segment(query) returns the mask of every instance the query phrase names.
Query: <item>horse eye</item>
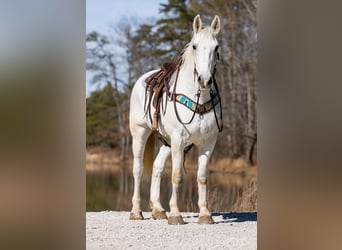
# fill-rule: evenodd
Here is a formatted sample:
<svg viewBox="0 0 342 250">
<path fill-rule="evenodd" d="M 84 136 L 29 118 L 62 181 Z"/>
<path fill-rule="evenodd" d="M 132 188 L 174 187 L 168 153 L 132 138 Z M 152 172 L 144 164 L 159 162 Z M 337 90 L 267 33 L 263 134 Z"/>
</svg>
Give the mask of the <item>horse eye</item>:
<svg viewBox="0 0 342 250">
<path fill-rule="evenodd" d="M 197 47 L 196 46 L 196 45 L 192 45 L 192 47 L 195 51 Z"/>
<path fill-rule="evenodd" d="M 215 50 L 215 52 L 217 52 L 219 48 L 219 45 L 216 45 Z"/>
</svg>

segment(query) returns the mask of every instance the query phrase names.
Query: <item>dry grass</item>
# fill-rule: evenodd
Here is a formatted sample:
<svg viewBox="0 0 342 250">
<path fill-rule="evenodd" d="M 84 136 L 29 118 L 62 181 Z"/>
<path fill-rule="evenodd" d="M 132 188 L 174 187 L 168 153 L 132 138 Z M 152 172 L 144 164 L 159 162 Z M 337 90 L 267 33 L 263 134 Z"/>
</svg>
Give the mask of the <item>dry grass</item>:
<svg viewBox="0 0 342 250">
<path fill-rule="evenodd" d="M 117 168 L 122 166 L 122 164 L 132 165 L 131 164 L 132 159 L 126 159 L 124 162 L 120 157 L 120 152 L 117 150 L 104 147 L 87 147 L 86 152 L 86 171 L 94 171 L 113 170 Z"/>
<path fill-rule="evenodd" d="M 87 147 L 86 152 L 86 158 L 87 170 L 95 170 L 96 166 L 104 165 L 108 165 L 107 168 L 110 169 L 112 165 L 113 168 L 121 167 L 124 162 L 127 165 L 131 166 L 132 160 L 131 156 L 124 161 L 120 158 L 120 152 L 116 149 L 112 149 L 104 147 Z M 209 165 L 209 171 L 212 172 L 231 173 L 240 174 L 243 172 L 255 172 L 257 166 L 250 166 L 245 158 L 242 157 L 234 159 L 229 157 L 223 157 L 225 158 L 212 159 Z M 185 166 L 186 169 L 197 169 L 197 162 L 195 157 L 196 151 L 195 154 L 192 154 L 186 157 Z M 171 165 L 171 161 L 169 159 L 167 162 L 167 168 Z"/>
</svg>

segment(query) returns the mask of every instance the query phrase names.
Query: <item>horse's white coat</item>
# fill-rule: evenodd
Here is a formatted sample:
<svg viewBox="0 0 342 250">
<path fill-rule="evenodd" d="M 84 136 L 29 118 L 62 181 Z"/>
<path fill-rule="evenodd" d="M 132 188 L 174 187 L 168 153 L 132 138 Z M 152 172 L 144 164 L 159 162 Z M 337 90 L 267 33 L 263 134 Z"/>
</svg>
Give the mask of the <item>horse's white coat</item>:
<svg viewBox="0 0 342 250">
<path fill-rule="evenodd" d="M 218 133 L 214 110 L 202 115 L 196 114 L 192 122 L 187 125 L 182 124 L 178 121 L 172 101 L 167 98 L 164 93 L 163 101 L 168 100 L 165 114 L 160 114 L 159 125 L 159 132 L 171 143 L 171 148 L 164 146 L 161 147 L 153 165 L 153 169 L 151 187 L 151 198 L 150 196 L 151 208 L 155 211 L 165 211 L 160 202 L 160 185 L 161 175 L 164 169 L 165 163 L 168 157 L 172 155 L 172 193 L 170 201 L 170 216 L 181 216 L 177 204 L 177 194 L 179 185 L 182 180 L 184 156 L 184 148 L 189 145 L 193 144 L 198 147 L 199 154 L 198 159 L 198 177 L 197 175 L 199 198 L 198 203 L 200 210 L 200 216 L 211 216 L 207 206 L 206 186 L 208 162 L 215 145 Z M 193 23 L 194 31 L 193 36 L 191 41 L 185 49 L 183 56 L 183 63 L 180 69 L 178 79 L 176 90 L 175 89 L 176 72 L 172 77 L 170 91 L 183 94 L 195 100 L 197 99 L 196 94 L 200 88 L 201 92 L 199 100 L 200 105 L 210 100 L 210 89 L 214 87 L 210 82 L 217 59 L 217 48 L 218 44 L 216 36 L 220 28 L 219 18 L 216 16 L 210 27 L 202 29 L 202 23 L 200 17 L 196 16 Z M 139 78 L 132 91 L 130 109 L 130 128 L 133 139 L 133 149 L 134 161 L 133 165 L 134 185 L 134 192 L 132 200 L 133 205 L 132 213 L 137 215 L 141 213 L 140 204 L 140 183 L 143 166 L 143 155 L 146 142 L 151 133 L 151 122 L 148 115 L 146 115 L 144 109 L 145 87 L 143 83 L 146 77 L 156 71 L 150 71 Z M 176 103 L 176 107 L 179 115 L 182 122 L 187 122 L 191 119 L 193 112 L 183 105 Z M 218 104 L 215 108 L 218 116 L 221 111 Z M 153 106 L 151 108 L 151 115 L 154 111 Z M 195 69 L 198 74 L 193 74 Z M 218 90 L 213 89 L 214 92 Z"/>
</svg>

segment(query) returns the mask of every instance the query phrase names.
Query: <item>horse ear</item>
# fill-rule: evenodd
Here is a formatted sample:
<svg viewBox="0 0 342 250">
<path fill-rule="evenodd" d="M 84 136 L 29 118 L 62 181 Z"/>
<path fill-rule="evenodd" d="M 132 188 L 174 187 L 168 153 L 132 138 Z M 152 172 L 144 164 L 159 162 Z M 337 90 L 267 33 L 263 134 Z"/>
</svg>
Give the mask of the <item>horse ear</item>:
<svg viewBox="0 0 342 250">
<path fill-rule="evenodd" d="M 214 19 L 211 24 L 211 27 L 215 35 L 219 33 L 220 29 L 220 18 L 216 15 Z"/>
<path fill-rule="evenodd" d="M 202 23 L 199 13 L 194 19 L 193 23 L 193 27 L 194 33 L 195 33 L 199 32 L 202 28 Z"/>
</svg>

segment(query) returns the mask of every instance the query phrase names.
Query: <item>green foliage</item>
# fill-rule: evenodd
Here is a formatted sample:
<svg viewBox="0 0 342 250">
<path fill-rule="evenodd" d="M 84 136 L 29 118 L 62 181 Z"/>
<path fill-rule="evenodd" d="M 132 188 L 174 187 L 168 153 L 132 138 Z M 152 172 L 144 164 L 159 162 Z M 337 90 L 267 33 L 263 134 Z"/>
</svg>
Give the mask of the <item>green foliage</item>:
<svg viewBox="0 0 342 250">
<path fill-rule="evenodd" d="M 107 85 L 101 90 L 96 91 L 92 93 L 90 97 L 87 98 L 86 103 L 86 141 L 87 145 L 103 145 L 112 147 L 117 146 L 117 126 L 115 121 L 117 120 L 117 115 L 114 111 L 115 103 L 112 93 L 113 93 L 113 89 L 111 85 Z"/>
<path fill-rule="evenodd" d="M 129 42 L 128 53 L 128 58 L 129 70 L 131 74 L 132 79 L 135 81 L 144 73 L 159 67 L 154 54 L 157 48 L 157 42 L 155 38 L 155 35 L 153 31 L 153 25 L 146 24 L 142 24 L 136 31 L 134 35 Z"/>
<path fill-rule="evenodd" d="M 186 0 L 171 0 L 166 4 L 161 4 L 160 12 L 166 16 L 158 20 L 156 24 L 157 25 L 157 29 L 155 34 L 155 38 L 158 42 L 159 47 L 158 56 L 160 56 L 161 62 L 169 61 L 178 54 L 180 53 L 186 44 L 186 43 L 190 41 L 192 29 L 192 24 L 195 14 L 189 5 Z"/>
</svg>

